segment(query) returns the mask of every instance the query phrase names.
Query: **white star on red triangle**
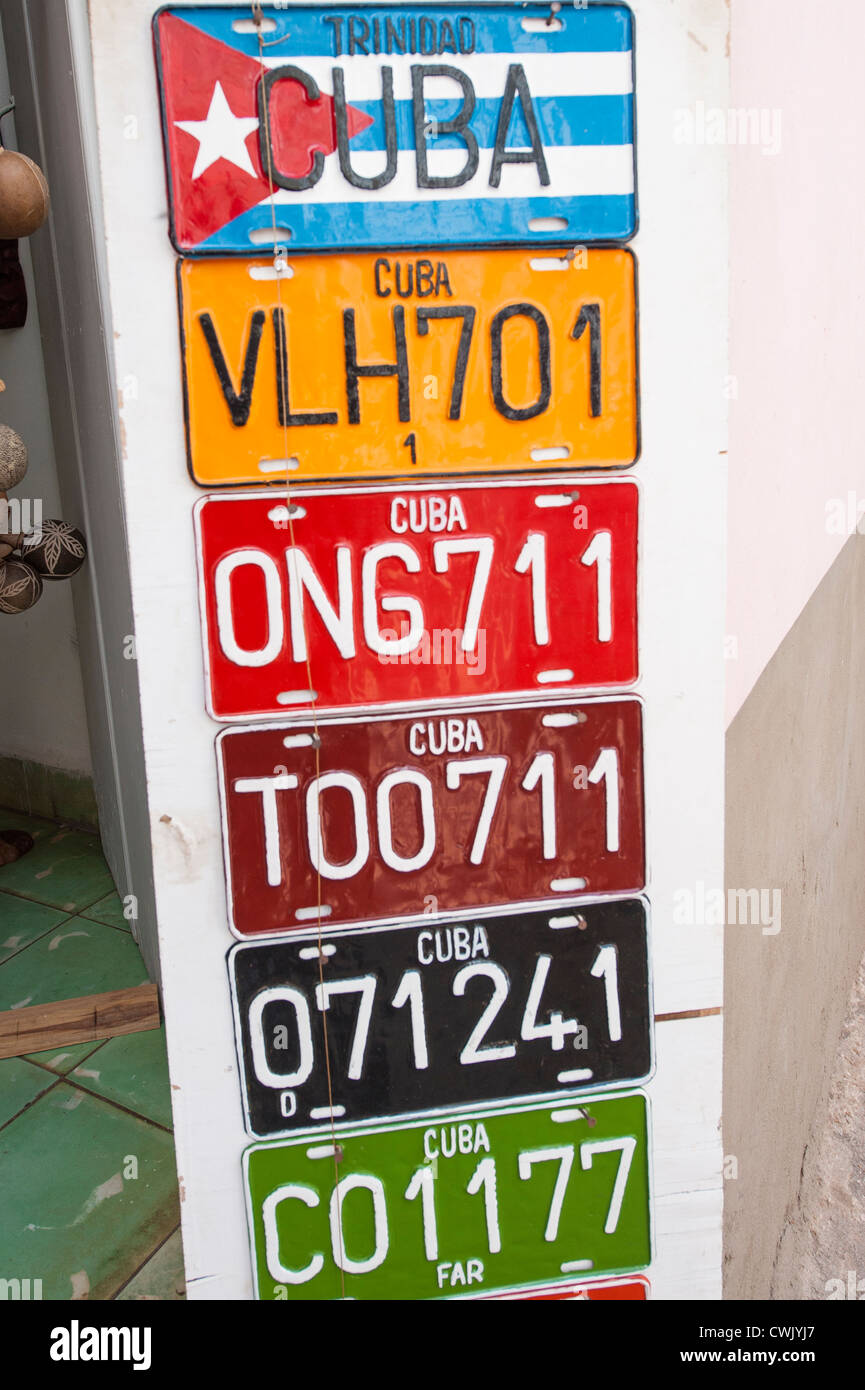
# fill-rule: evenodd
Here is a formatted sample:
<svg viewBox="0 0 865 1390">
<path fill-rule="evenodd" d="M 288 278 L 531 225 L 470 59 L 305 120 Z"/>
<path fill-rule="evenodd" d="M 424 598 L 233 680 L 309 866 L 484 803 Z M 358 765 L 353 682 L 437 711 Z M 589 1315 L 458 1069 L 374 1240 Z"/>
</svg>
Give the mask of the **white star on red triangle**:
<svg viewBox="0 0 865 1390">
<path fill-rule="evenodd" d="M 258 118 L 247 118 L 236 116 L 231 110 L 221 84 L 218 80 L 215 85 L 207 117 L 199 121 L 176 121 L 175 125 L 199 140 L 199 148 L 191 179 L 197 180 L 214 164 L 220 159 L 225 159 L 253 177 L 257 177 L 257 172 L 252 163 L 246 141 L 249 135 L 259 128 Z"/>
</svg>

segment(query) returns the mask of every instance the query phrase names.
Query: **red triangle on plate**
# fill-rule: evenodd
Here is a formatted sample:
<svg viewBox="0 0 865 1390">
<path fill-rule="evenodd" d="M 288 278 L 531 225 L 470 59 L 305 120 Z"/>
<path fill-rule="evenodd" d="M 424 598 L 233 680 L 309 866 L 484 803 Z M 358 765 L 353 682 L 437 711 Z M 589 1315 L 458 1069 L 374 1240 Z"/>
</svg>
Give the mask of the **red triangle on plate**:
<svg viewBox="0 0 865 1390">
<path fill-rule="evenodd" d="M 170 13 L 161 14 L 158 23 L 166 124 L 166 135 L 175 238 L 179 248 L 190 251 L 267 197 L 271 188 L 261 161 L 258 129 L 251 132 L 244 140 L 253 174 L 224 158 L 218 159 L 197 178 L 192 178 L 200 146 L 197 136 L 176 123 L 205 121 L 219 82 L 231 113 L 235 118 L 258 119 L 258 93 L 263 71 L 257 58 L 246 55 Z M 270 105 L 274 164 L 286 177 L 301 178 L 311 171 L 316 150 L 328 156 L 337 149 L 333 97 L 323 93 L 316 102 L 310 102 L 301 82 L 285 78 L 273 86 Z M 372 117 L 349 105 L 347 115 L 349 138 L 374 123 Z"/>
</svg>

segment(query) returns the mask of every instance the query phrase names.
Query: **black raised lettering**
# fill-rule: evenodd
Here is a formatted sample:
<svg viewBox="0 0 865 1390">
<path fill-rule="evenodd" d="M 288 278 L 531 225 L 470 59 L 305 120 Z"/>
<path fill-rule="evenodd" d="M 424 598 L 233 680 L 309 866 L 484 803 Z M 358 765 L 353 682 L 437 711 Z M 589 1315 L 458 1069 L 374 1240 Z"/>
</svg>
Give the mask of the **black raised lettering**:
<svg viewBox="0 0 865 1390">
<path fill-rule="evenodd" d="M 277 168 L 273 147 L 270 106 L 272 89 L 279 81 L 288 80 L 298 82 L 303 88 L 310 102 L 319 101 L 320 92 L 316 82 L 310 75 L 294 65 L 284 65 L 268 71 L 263 77 L 259 87 L 259 137 L 261 160 L 264 170 L 269 171 L 275 185 L 293 191 L 300 191 L 313 187 L 320 180 L 324 167 L 324 154 L 319 150 L 314 151 L 312 168 L 309 173 L 299 178 L 286 175 Z"/>
<path fill-rule="evenodd" d="M 212 361 L 234 426 L 239 428 L 245 426 L 249 420 L 260 347 L 266 316 L 264 310 L 256 310 L 252 316 L 239 393 L 235 392 L 231 376 L 211 315 L 203 312 L 198 318 L 206 340 Z"/>
<path fill-rule="evenodd" d="M 324 22 L 333 26 L 334 30 L 334 38 L 335 56 L 341 56 L 343 51 L 341 34 L 342 26 L 342 18 L 338 16 L 323 16 Z"/>
<path fill-rule="evenodd" d="M 475 28 L 473 20 L 467 17 L 461 17 L 458 22 L 459 44 L 460 53 L 466 55 L 475 52 Z"/>
<path fill-rule="evenodd" d="M 338 414 L 334 412 L 301 412 L 293 413 L 290 407 L 287 333 L 285 319 L 285 311 L 281 308 L 275 308 L 272 313 L 275 341 L 277 392 L 279 423 L 281 427 L 332 425 L 338 423 Z"/>
<path fill-rule="evenodd" d="M 406 21 L 404 16 L 397 20 L 385 18 L 385 50 L 387 54 L 395 53 L 406 54 Z"/>
<path fill-rule="evenodd" d="M 476 102 L 474 87 L 467 74 L 457 68 L 446 65 L 411 65 L 414 133 L 416 153 L 417 182 L 418 188 L 438 188 L 459 187 L 468 182 L 477 171 L 479 160 L 478 140 L 469 126 Z M 467 159 L 464 168 L 456 174 L 448 176 L 430 176 L 428 164 L 427 125 L 425 112 L 424 83 L 427 76 L 443 76 L 451 78 L 461 86 L 464 96 L 462 107 L 453 118 L 435 123 L 437 135 L 457 134 L 466 145 Z"/>
<path fill-rule="evenodd" d="M 343 312 L 346 388 L 348 407 L 348 419 L 350 424 L 360 424 L 359 379 L 364 378 L 384 378 L 395 376 L 398 382 L 398 406 L 400 422 L 409 422 L 411 418 L 410 401 L 410 382 L 405 330 L 405 309 L 400 304 L 392 309 L 392 316 L 396 349 L 396 363 L 358 364 L 355 311 L 349 308 Z"/>
<path fill-rule="evenodd" d="M 453 297 L 453 292 L 450 285 L 447 267 L 444 262 L 438 262 L 436 267 L 435 290 L 436 297 L 438 298 L 443 288 L 449 297 Z"/>
<path fill-rule="evenodd" d="M 379 297 L 385 298 L 390 296 L 392 292 L 390 287 L 383 286 L 380 276 L 381 270 L 389 274 L 391 269 L 389 260 L 381 257 L 376 259 L 374 266 L 375 294 Z"/>
<path fill-rule="evenodd" d="M 457 54 L 456 39 L 452 25 L 446 18 L 441 23 L 439 34 L 439 39 L 437 51 L 440 54 L 446 52 Z"/>
<path fill-rule="evenodd" d="M 583 305 L 578 316 L 571 334 L 572 339 L 581 340 L 587 325 L 589 329 L 590 367 L 590 408 L 593 419 L 599 417 L 602 412 L 602 353 L 601 306 L 597 303 Z"/>
<path fill-rule="evenodd" d="M 435 54 L 437 49 L 436 38 L 436 27 L 434 21 L 426 16 L 422 16 L 419 21 L 419 45 L 420 53 L 425 56 L 431 56 Z"/>
<path fill-rule="evenodd" d="M 507 163 L 516 164 L 533 164 L 537 166 L 540 185 L 547 186 L 551 183 L 533 104 L 524 70 L 521 64 L 510 64 L 498 122 L 489 181 L 489 185 L 496 188 L 500 186 L 502 166 Z M 515 98 L 519 100 L 530 138 L 531 150 L 508 150 L 506 146 Z"/>
<path fill-rule="evenodd" d="M 476 311 L 473 306 L 447 306 L 423 307 L 417 309 L 417 329 L 419 336 L 427 337 L 429 321 L 459 318 L 463 319 L 456 360 L 454 378 L 452 387 L 448 419 L 457 420 L 461 417 L 468 361 L 476 316 Z"/>
<path fill-rule="evenodd" d="M 416 265 L 416 282 L 417 294 L 419 298 L 430 297 L 434 291 L 434 267 L 431 261 L 424 259 L 419 259 Z"/>
<path fill-rule="evenodd" d="M 414 287 L 414 269 L 411 263 L 404 267 L 401 262 L 397 262 L 396 267 L 396 289 L 397 295 L 401 298 L 407 298 L 412 295 Z M 407 277 L 407 285 L 403 288 L 402 281 L 402 277 L 404 269 Z"/>
<path fill-rule="evenodd" d="M 392 181 L 396 174 L 398 146 L 393 89 L 393 72 L 391 67 L 382 67 L 382 102 L 386 149 L 386 165 L 381 173 L 368 177 L 359 174 L 352 168 L 348 129 L 346 96 L 343 70 L 335 67 L 332 72 L 338 155 L 342 174 L 353 186 L 369 190 L 381 189 Z"/>
<path fill-rule="evenodd" d="M 368 22 L 364 19 L 357 16 L 350 16 L 348 20 L 348 52 L 350 57 L 359 52 L 369 57 L 369 52 L 366 46 L 370 30 Z"/>
<path fill-rule="evenodd" d="M 535 418 L 548 408 L 551 397 L 551 374 L 550 331 L 546 318 L 537 307 L 527 303 L 519 303 L 508 306 L 497 313 L 491 323 L 491 387 L 496 408 L 505 419 L 519 421 Z M 503 363 L 502 340 L 504 323 L 515 317 L 523 317 L 531 320 L 536 326 L 538 345 L 540 388 L 539 396 L 533 404 L 525 407 L 512 407 L 505 398 L 503 388 Z"/>
</svg>

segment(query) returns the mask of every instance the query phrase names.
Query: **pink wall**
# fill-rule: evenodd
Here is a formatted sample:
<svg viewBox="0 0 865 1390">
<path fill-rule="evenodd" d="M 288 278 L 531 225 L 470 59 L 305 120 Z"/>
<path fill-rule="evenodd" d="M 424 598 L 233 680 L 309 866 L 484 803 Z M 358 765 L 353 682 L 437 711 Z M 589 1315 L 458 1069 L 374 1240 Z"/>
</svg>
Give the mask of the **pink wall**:
<svg viewBox="0 0 865 1390">
<path fill-rule="evenodd" d="M 827 530 L 827 509 L 835 498 L 847 508 L 848 491 L 865 511 L 865 136 L 863 129 L 862 63 L 865 52 L 865 3 L 861 0 L 823 0 L 818 4 L 780 0 L 732 0 L 732 107 L 760 109 L 767 134 L 780 113 L 780 152 L 765 154 L 760 144 L 730 144 L 732 265 L 729 496 L 729 585 L 727 630 L 739 650 L 728 662 L 728 715 L 731 719 L 848 538 Z"/>
</svg>

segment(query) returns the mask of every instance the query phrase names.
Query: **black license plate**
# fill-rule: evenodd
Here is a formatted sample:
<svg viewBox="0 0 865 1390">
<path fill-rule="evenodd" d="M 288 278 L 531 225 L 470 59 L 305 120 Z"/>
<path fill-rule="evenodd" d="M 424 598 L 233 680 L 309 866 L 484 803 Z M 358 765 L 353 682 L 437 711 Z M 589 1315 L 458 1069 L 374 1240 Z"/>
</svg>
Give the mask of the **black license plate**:
<svg viewBox="0 0 865 1390">
<path fill-rule="evenodd" d="M 651 1033 L 646 906 L 641 899 L 557 905 L 554 911 L 520 912 L 421 925 L 361 929 L 323 937 L 321 959 L 315 934 L 259 944 L 240 944 L 230 952 L 229 961 L 247 1126 L 256 1137 L 529 1098 L 545 1098 L 640 1081 L 651 1071 Z"/>
</svg>

